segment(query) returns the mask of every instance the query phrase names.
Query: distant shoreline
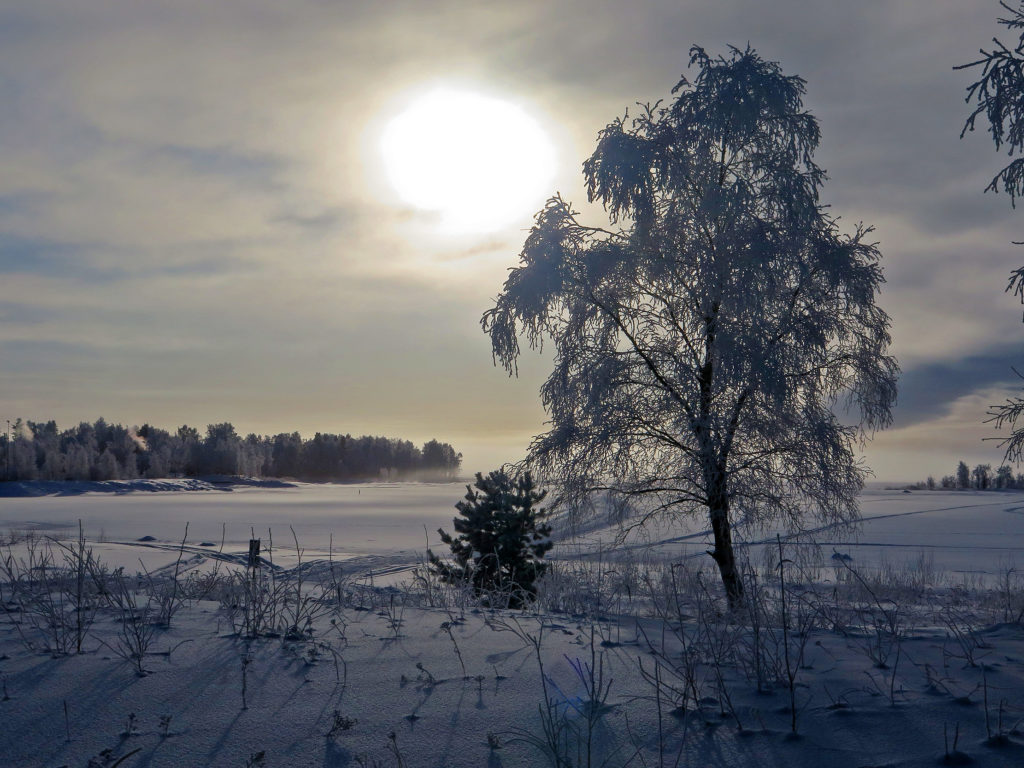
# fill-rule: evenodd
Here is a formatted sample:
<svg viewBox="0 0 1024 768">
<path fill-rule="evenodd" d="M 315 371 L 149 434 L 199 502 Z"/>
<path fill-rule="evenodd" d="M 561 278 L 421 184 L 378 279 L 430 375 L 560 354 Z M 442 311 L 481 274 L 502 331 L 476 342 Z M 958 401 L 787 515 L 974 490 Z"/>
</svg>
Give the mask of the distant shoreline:
<svg viewBox="0 0 1024 768">
<path fill-rule="evenodd" d="M 286 488 L 297 487 L 294 483 L 276 479 L 217 476 L 204 477 L 90 481 L 82 480 L 54 481 L 10 481 L 0 482 L 0 498 L 20 498 L 46 496 L 74 496 L 89 493 L 108 493 L 118 495 L 139 492 L 179 492 L 210 491 L 229 492 L 238 487 Z"/>
<path fill-rule="evenodd" d="M 51 496 L 76 496 L 88 493 L 104 493 L 118 495 L 133 493 L 177 492 L 230 492 L 237 488 L 256 488 L 277 489 L 296 488 L 302 485 L 362 485 L 408 483 L 448 484 L 466 482 L 463 478 L 433 481 L 417 480 L 384 480 L 312 482 L 271 478 L 256 478 L 240 476 L 206 476 L 202 477 L 93 481 L 70 480 L 66 481 L 0 481 L 0 498 L 25 498 Z"/>
</svg>

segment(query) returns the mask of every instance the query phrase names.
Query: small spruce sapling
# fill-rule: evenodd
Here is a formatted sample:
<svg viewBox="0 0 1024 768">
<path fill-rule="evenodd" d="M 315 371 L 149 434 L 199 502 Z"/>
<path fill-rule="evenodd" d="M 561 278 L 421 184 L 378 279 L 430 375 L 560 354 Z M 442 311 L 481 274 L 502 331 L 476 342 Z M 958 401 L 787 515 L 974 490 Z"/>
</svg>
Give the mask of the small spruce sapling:
<svg viewBox="0 0 1024 768">
<path fill-rule="evenodd" d="M 491 471 L 486 477 L 477 472 L 474 487 L 468 486 L 466 497 L 455 505 L 461 516 L 453 519 L 456 537 L 439 528 L 440 539 L 449 546 L 455 562 L 444 561 L 428 549 L 431 570 L 447 583 L 470 583 L 477 595 L 500 593 L 508 594 L 508 607 L 520 608 L 536 596 L 536 582 L 548 566 L 540 561 L 553 545 L 549 538 L 552 529 L 544 522 L 547 512 L 538 506 L 548 492 L 537 490 L 529 472 L 514 478 L 504 471 Z"/>
</svg>

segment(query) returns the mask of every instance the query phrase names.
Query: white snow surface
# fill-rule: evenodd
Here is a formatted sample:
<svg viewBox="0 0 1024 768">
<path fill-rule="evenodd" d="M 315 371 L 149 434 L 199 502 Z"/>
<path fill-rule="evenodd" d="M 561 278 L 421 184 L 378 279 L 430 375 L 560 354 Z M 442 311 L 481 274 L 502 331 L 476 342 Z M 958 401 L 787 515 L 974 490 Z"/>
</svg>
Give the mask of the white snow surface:
<svg viewBox="0 0 1024 768">
<path fill-rule="evenodd" d="M 1011 569 L 1024 563 L 1024 493 L 867 491 L 862 500 L 864 524 L 854 535 L 820 529 L 826 567 L 816 573 L 827 591 L 844 570 L 829 555 L 839 551 L 866 576 L 898 572 L 932 583 L 931 590 L 905 590 L 863 607 L 863 625 L 820 626 L 806 633 L 805 655 L 794 667 L 798 728 L 794 738 L 785 681 L 769 680 L 760 693 L 745 664 L 728 660 L 718 669 L 703 660 L 698 704 L 676 713 L 667 688 L 658 696 L 647 672 L 682 686 L 665 663 L 684 664 L 684 637 L 727 635 L 723 616 L 688 611 L 664 621 L 646 610 L 625 610 L 622 596 L 585 614 L 494 611 L 464 603 L 434 608 L 404 583 L 427 546 L 438 548 L 437 527 L 449 529 L 462 484 L 296 485 L 288 488 L 247 487 L 120 493 L 77 491 L 71 494 L 0 498 L 0 530 L 74 539 L 80 521 L 93 552 L 112 567 L 166 573 L 177 560 L 187 522 L 183 571 L 241 564 L 252 531 L 266 543 L 272 531 L 274 564 L 287 569 L 297 562 L 290 526 L 299 540 L 303 562 L 338 560 L 361 588 L 315 622 L 311 639 L 245 638 L 234 632 L 223 605 L 210 599 L 185 603 L 168 627 L 157 627 L 140 676 L 114 651 L 122 624 L 113 612 L 100 610 L 81 654 L 56 656 L 23 640 L 28 626 L 16 610 L 0 611 L 0 767 L 112 766 L 124 754 L 123 768 L 175 766 L 528 766 L 553 764 L 534 744 L 544 739 L 539 712 L 548 696 L 553 712 L 591 740 L 591 766 L 777 766 L 851 768 L 972 764 L 999 768 L 1024 766 L 1024 626 L 1007 622 L 1001 599 L 1019 600 L 1024 586 Z M 612 575 L 648 562 L 671 574 L 673 561 L 708 566 L 706 534 L 698 521 L 653 528 L 618 545 L 615 527 L 601 519 L 578 527 L 579 539 L 560 538 L 552 555 L 566 565 L 586 561 Z M 602 669 L 608 697 L 587 731 L 587 664 Z M 896 615 L 901 623 L 898 655 L 878 664 L 877 644 L 893 641 L 872 623 Z M 746 536 L 756 552 L 776 544 L 771 530 Z M 328 738 L 335 712 L 354 721 Z M 1014 594 L 983 591 L 1013 576 Z M 546 680 L 530 637 L 538 641 Z M 572 766 L 589 764 L 573 751 Z"/>
<path fill-rule="evenodd" d="M 46 495 L 0 496 L 0 531 L 33 531 L 65 538 L 76 534 L 79 520 L 106 563 L 133 569 L 141 557 L 150 570 L 174 561 L 187 524 L 190 549 L 206 542 L 231 553 L 246 553 L 250 536 L 260 538 L 264 549 L 272 540 L 274 555 L 285 565 L 294 565 L 293 527 L 307 558 L 331 556 L 371 570 L 376 562 L 386 563 L 389 570 L 418 563 L 427 547 L 442 548 L 437 532 L 439 526 L 451 532 L 455 504 L 466 492 L 462 483 L 288 484 L 284 487 L 214 484 L 190 479 L 123 483 L 31 484 Z M 924 559 L 936 569 L 955 573 L 993 575 L 1016 563 L 1024 567 L 1024 492 L 915 492 L 877 489 L 865 491 L 860 503 L 863 522 L 855 531 L 826 527 L 812 532 L 827 560 L 835 549 L 867 569 L 915 564 Z M 556 520 L 556 539 L 566 546 L 555 557 L 599 552 L 613 554 L 629 548 L 654 553 L 665 559 L 705 558 L 712 542 L 702 519 L 665 519 L 651 524 L 620 542 L 609 515 L 599 514 L 574 527 Z M 737 539 L 758 551 L 764 543 L 774 545 L 776 530 L 737 532 Z M 137 546 L 146 535 L 155 538 L 146 548 Z M 148 492 L 124 492 L 127 487 Z"/>
<path fill-rule="evenodd" d="M 466 491 L 462 484 L 399 483 L 327 484 L 292 483 L 285 487 L 191 485 L 195 481 L 167 481 L 176 485 L 173 491 L 114 493 L 89 490 L 90 486 L 75 484 L 75 491 L 49 495 L 0 498 L 0 531 L 32 531 L 64 537 L 77 535 L 79 519 L 101 558 L 113 567 L 138 568 L 140 558 L 151 571 L 176 560 L 187 523 L 189 550 L 219 551 L 223 540 L 225 553 L 245 554 L 251 537 L 259 538 L 264 552 L 272 541 L 275 561 L 286 566 L 295 564 L 293 528 L 306 557 L 351 560 L 353 566 L 393 571 L 395 562 L 410 566 L 424 555 L 428 531 L 433 547 L 438 545 L 437 527 L 451 528 L 455 504 Z M 153 537 L 153 541 L 139 542 L 143 537 Z"/>
</svg>

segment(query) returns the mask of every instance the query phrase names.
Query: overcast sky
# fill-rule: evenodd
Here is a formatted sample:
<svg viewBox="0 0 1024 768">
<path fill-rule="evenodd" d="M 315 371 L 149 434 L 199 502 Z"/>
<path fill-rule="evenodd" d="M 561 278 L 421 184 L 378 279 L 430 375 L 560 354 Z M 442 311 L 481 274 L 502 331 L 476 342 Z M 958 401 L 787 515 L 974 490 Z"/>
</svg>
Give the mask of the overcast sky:
<svg viewBox="0 0 1024 768">
<path fill-rule="evenodd" d="M 328 431 L 450 441 L 466 455 L 466 470 L 486 469 L 519 456 L 544 423 L 536 392 L 547 371 L 545 359 L 528 354 L 516 381 L 494 367 L 478 321 L 516 260 L 532 210 L 494 232 L 452 235 L 439 227 L 436 215 L 404 205 L 384 175 L 378 139 L 390 120 L 419 93 L 442 84 L 510 101 L 532 116 L 550 137 L 556 158 L 550 189 L 536 197 L 534 210 L 556 189 L 573 201 L 584 200 L 580 168 L 600 128 L 635 102 L 664 98 L 686 68 L 691 43 L 715 52 L 747 44 L 809 82 L 805 105 L 820 119 L 823 137 L 816 161 L 830 173 L 822 197 L 850 230 L 859 221 L 875 225 L 888 281 L 880 302 L 893 318 L 894 350 L 904 370 L 894 428 L 878 435 L 865 454 L 880 480 L 952 473 L 956 460 L 999 463 L 1000 451 L 983 442 L 985 409 L 1015 387 L 1011 365 L 1024 366 L 1022 307 L 1003 291 L 1009 271 L 1024 262 L 1024 222 L 1005 197 L 981 192 L 1004 161 L 981 132 L 959 139 L 969 74 L 952 70 L 999 32 L 995 0 L 663 0 L 659 2 L 339 2 L 330 0 L 0 1 L 0 418 L 55 419 L 62 428 L 97 418 L 169 428 L 230 420 L 240 432 Z"/>
</svg>

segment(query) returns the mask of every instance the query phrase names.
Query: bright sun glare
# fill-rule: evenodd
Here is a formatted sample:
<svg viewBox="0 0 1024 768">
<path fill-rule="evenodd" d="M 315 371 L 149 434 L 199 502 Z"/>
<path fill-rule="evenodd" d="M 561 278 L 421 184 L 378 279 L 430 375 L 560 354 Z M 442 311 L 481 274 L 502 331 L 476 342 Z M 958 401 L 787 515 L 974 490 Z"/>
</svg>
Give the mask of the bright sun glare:
<svg viewBox="0 0 1024 768">
<path fill-rule="evenodd" d="M 554 173 L 555 151 L 542 127 L 522 109 L 510 102 L 465 91 L 437 88 L 414 100 L 386 126 L 380 142 L 387 174 L 400 197 L 409 205 L 439 214 L 442 228 L 450 232 L 491 232 L 542 206 Z"/>
</svg>

